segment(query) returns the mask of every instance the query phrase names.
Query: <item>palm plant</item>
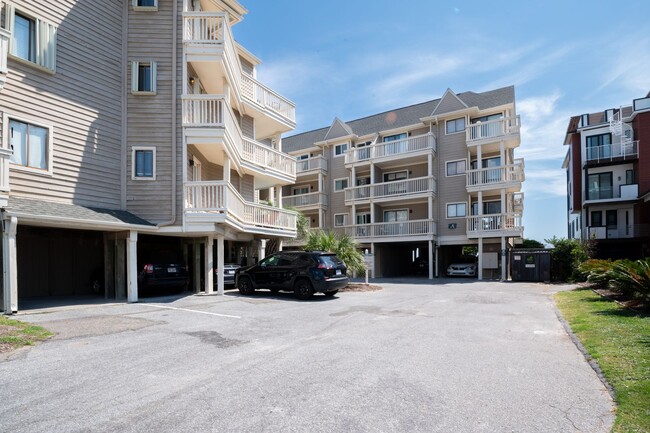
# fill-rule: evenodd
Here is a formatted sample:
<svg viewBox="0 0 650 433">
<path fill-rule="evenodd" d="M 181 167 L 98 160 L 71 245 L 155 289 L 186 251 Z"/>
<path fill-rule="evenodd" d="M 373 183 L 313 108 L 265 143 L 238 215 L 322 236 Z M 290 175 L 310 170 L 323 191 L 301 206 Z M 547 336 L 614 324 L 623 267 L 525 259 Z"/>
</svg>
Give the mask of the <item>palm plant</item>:
<svg viewBox="0 0 650 433">
<path fill-rule="evenodd" d="M 315 250 L 326 251 L 334 253 L 345 263 L 349 273 L 354 272 L 358 274 L 364 273 L 366 269 L 364 259 L 355 240 L 346 234 L 336 234 L 331 231 L 326 232 L 322 231 L 310 232 L 306 247 L 307 250 Z"/>
<path fill-rule="evenodd" d="M 614 265 L 611 272 L 611 287 L 629 297 L 640 300 L 646 303 L 650 302 L 650 259 L 636 261 L 626 260 L 622 260 Z"/>
</svg>

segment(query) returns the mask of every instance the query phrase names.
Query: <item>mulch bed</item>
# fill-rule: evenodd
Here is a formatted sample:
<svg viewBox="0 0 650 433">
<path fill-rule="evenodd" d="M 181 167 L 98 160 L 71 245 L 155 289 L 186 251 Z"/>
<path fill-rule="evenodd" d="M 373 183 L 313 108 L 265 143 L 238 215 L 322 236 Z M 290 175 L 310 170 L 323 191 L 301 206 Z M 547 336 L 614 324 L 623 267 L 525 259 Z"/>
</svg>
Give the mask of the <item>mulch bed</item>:
<svg viewBox="0 0 650 433">
<path fill-rule="evenodd" d="M 646 305 L 643 301 L 639 300 L 632 299 L 628 299 L 623 296 L 619 293 L 608 289 L 604 289 L 592 288 L 594 292 L 603 297 L 610 299 L 614 301 L 623 307 L 638 313 L 642 313 L 646 314 L 650 313 L 650 305 Z"/>
<path fill-rule="evenodd" d="M 348 286 L 340 290 L 340 292 L 369 292 L 382 290 L 381 286 L 374 285 L 370 284 L 360 283 L 349 283 Z"/>
</svg>

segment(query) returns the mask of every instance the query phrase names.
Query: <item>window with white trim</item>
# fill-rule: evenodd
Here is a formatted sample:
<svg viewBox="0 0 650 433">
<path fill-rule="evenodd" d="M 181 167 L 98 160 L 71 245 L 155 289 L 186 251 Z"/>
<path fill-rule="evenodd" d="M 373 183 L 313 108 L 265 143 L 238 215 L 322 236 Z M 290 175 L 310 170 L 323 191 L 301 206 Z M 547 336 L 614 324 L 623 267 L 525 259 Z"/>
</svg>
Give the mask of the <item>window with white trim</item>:
<svg viewBox="0 0 650 433">
<path fill-rule="evenodd" d="M 347 225 L 347 214 L 335 214 L 334 217 L 334 226 L 338 227 Z"/>
<path fill-rule="evenodd" d="M 158 0 L 133 0 L 132 3 L 133 9 L 136 11 L 154 11 L 154 12 L 158 10 Z"/>
<path fill-rule="evenodd" d="M 466 160 L 460 160 L 456 161 L 450 161 L 446 163 L 446 176 L 454 176 L 461 175 L 465 174 L 466 170 L 466 164 L 467 166 Z"/>
<path fill-rule="evenodd" d="M 342 178 L 340 179 L 335 179 L 334 182 L 334 190 L 337 191 L 342 191 L 346 188 L 348 187 L 349 178 Z"/>
<path fill-rule="evenodd" d="M 459 218 L 466 217 L 467 213 L 467 203 L 451 203 L 447 205 L 447 212 L 446 214 L 448 219 L 455 218 Z"/>
<path fill-rule="evenodd" d="M 13 151 L 10 161 L 14 165 L 46 172 L 51 173 L 52 169 L 51 162 L 52 128 L 43 126 L 9 117 L 4 115 L 4 125 L 8 124 L 6 140 Z"/>
<path fill-rule="evenodd" d="M 51 72 L 55 72 L 56 64 L 57 27 L 40 19 L 31 16 L 21 11 L 16 9 L 13 5 L 5 4 L 4 9 L 4 28 L 10 33 L 11 37 L 9 43 L 9 53 L 15 58 L 37 65 L 46 69 Z"/>
<path fill-rule="evenodd" d="M 153 61 L 132 61 L 132 85 L 131 90 L 133 94 L 137 94 L 156 95 L 157 66 L 157 62 Z"/>
<path fill-rule="evenodd" d="M 348 143 L 343 143 L 334 146 L 334 156 L 336 157 L 344 155 L 345 153 L 348 149 Z"/>
<path fill-rule="evenodd" d="M 156 147 L 133 147 L 132 154 L 132 180 L 155 180 L 156 168 Z"/>
<path fill-rule="evenodd" d="M 454 119 L 446 121 L 446 134 L 451 134 L 464 131 L 465 129 L 465 119 L 463 116 L 462 118 Z"/>
</svg>

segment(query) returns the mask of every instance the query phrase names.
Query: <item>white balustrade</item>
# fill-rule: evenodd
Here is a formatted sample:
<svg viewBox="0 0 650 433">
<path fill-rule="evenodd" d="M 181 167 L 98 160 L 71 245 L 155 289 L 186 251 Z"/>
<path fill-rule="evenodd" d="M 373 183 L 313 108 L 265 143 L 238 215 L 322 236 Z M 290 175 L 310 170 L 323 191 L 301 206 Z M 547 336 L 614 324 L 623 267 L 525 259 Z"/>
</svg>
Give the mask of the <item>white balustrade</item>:
<svg viewBox="0 0 650 433">
<path fill-rule="evenodd" d="M 295 104 L 287 99 L 278 94 L 262 84 L 250 75 L 242 73 L 241 78 L 241 87 L 243 96 L 254 103 L 267 109 L 275 113 L 291 123 L 295 123 Z"/>
<path fill-rule="evenodd" d="M 288 207 L 296 207 L 296 208 L 308 206 L 325 205 L 327 202 L 327 195 L 321 192 L 316 192 L 312 193 L 302 194 L 283 197 L 283 206 Z"/>
<path fill-rule="evenodd" d="M 497 183 L 516 182 L 523 182 L 525 178 L 524 175 L 524 164 L 523 159 L 515 159 L 514 164 L 512 164 L 496 167 L 491 167 L 469 170 L 466 171 L 467 181 L 467 186 L 479 186 Z"/>
<path fill-rule="evenodd" d="M 299 160 L 296 161 L 296 169 L 298 173 L 308 172 L 314 170 L 327 170 L 327 161 L 323 155 L 317 156 Z"/>
<path fill-rule="evenodd" d="M 12 149 L 0 148 L 0 192 L 8 193 L 10 190 L 9 171 L 9 167 L 10 159 L 13 153 Z"/>
<path fill-rule="evenodd" d="M 366 200 L 372 198 L 378 198 L 404 196 L 423 193 L 436 193 L 436 180 L 433 176 L 416 178 L 387 182 L 370 185 L 365 185 L 348 188 L 345 191 L 345 200 Z"/>
<path fill-rule="evenodd" d="M 519 231 L 523 230 L 522 217 L 520 213 L 507 213 L 503 214 L 486 214 L 467 217 L 467 233 L 504 231 Z"/>
<path fill-rule="evenodd" d="M 514 117 L 511 117 L 487 121 L 468 125 L 466 129 L 466 138 L 467 142 L 501 137 L 514 134 L 518 134 L 520 130 L 520 119 L 519 115 Z"/>
<path fill-rule="evenodd" d="M 426 219 L 424 220 L 416 220 L 404 221 L 386 222 L 358 225 L 351 225 L 340 227 L 347 235 L 356 238 L 389 237 L 419 236 L 422 235 L 436 235 L 436 230 L 435 221 Z"/>
<path fill-rule="evenodd" d="M 615 143 L 606 145 L 590 147 L 586 148 L 586 160 L 590 162 L 607 162 L 616 159 L 625 160 L 638 158 L 638 141 L 627 141 L 629 142 Z"/>
<path fill-rule="evenodd" d="M 387 157 L 396 158 L 412 153 L 429 149 L 435 150 L 435 139 L 434 134 L 428 134 L 406 138 L 400 140 L 378 143 L 372 145 L 353 148 L 347 151 L 345 157 L 345 163 L 351 163 L 367 161 L 372 159 L 387 158 Z"/>
</svg>

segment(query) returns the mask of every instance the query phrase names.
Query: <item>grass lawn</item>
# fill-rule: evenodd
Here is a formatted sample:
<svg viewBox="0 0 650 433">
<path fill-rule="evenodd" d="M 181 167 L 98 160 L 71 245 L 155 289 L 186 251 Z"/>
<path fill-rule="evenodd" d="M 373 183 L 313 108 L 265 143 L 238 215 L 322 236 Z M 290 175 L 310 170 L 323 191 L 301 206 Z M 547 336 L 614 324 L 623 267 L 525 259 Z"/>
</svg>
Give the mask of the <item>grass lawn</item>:
<svg viewBox="0 0 650 433">
<path fill-rule="evenodd" d="M 650 316 L 638 314 L 624 309 L 614 302 L 603 298 L 588 289 L 579 289 L 571 292 L 561 292 L 555 295 L 555 300 L 562 314 L 589 353 L 598 363 L 610 385 L 614 388 L 616 394 L 617 412 L 613 432 L 626 433 L 650 433 Z"/>
<path fill-rule="evenodd" d="M 10 319 L 5 316 L 0 316 L 0 353 L 6 352 L 28 345 L 32 345 L 37 342 L 42 341 L 50 337 L 52 333 L 41 327 Z"/>
</svg>

